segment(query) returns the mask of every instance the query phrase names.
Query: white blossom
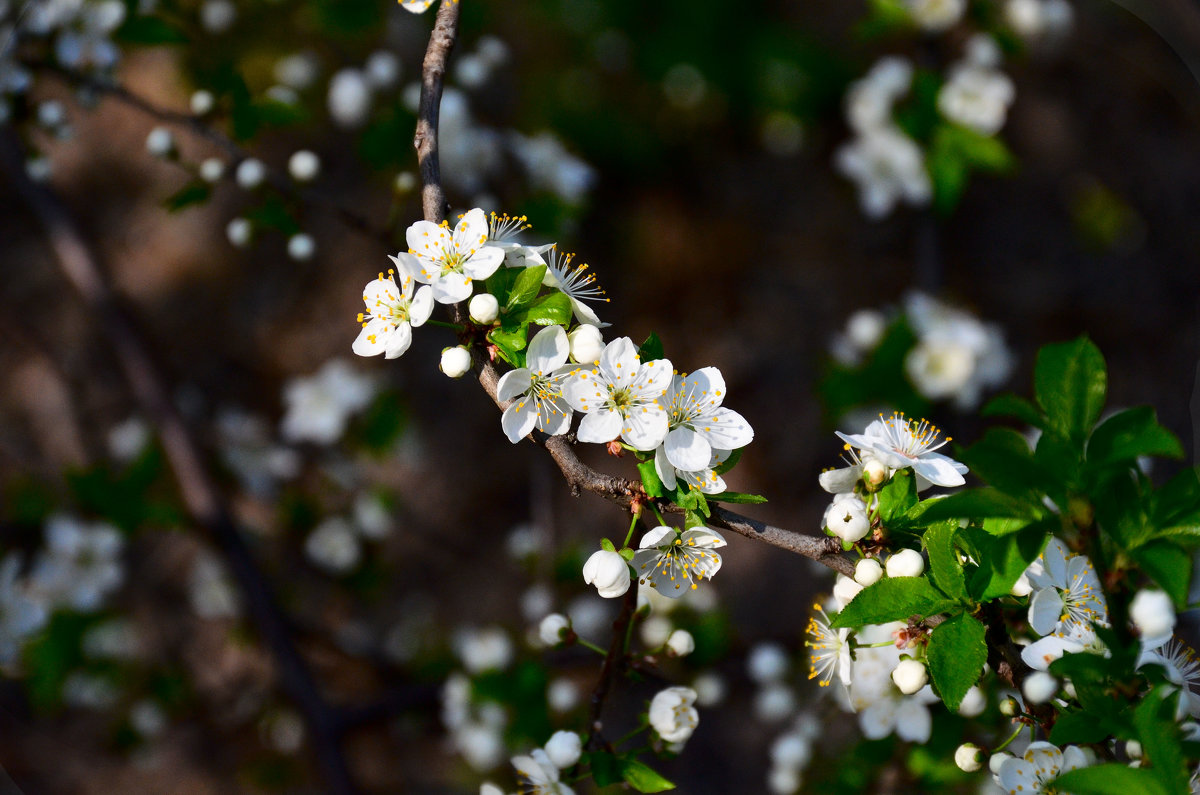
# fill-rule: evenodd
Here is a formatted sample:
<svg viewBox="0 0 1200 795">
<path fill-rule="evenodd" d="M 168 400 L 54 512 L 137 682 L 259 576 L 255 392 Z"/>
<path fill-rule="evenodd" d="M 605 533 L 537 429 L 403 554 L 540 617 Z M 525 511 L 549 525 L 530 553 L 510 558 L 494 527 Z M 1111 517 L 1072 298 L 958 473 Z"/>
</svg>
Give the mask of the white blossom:
<svg viewBox="0 0 1200 795">
<path fill-rule="evenodd" d="M 869 452 L 881 462 L 894 469 L 912 467 L 916 475 L 937 486 L 949 487 L 962 485 L 967 468 L 962 464 L 936 451 L 950 441 L 950 436 L 940 440 L 941 430 L 924 420 L 910 420 L 899 412 L 885 418 L 881 414 L 878 420 L 872 422 L 862 434 L 849 435 L 837 432 L 838 437 L 851 446 Z"/>
<path fill-rule="evenodd" d="M 563 642 L 563 635 L 565 631 L 570 629 L 570 620 L 565 616 L 559 613 L 551 613 L 542 619 L 538 627 L 538 637 L 544 645 L 551 647 L 555 646 Z"/>
<path fill-rule="evenodd" d="M 416 14 L 422 13 L 426 10 L 433 4 L 434 0 L 400 0 L 400 6 L 406 10 Z"/>
<path fill-rule="evenodd" d="M 325 445 L 334 443 L 342 436 L 349 418 L 367 407 L 376 394 L 377 387 L 374 379 L 355 370 L 344 359 L 331 359 L 315 375 L 293 379 L 284 387 L 283 398 L 286 410 L 280 425 L 281 435 L 289 442 L 312 442 Z"/>
<path fill-rule="evenodd" d="M 954 755 L 955 764 L 962 770 L 969 773 L 974 772 L 980 769 L 982 765 L 982 750 L 977 746 L 970 743 L 964 743 L 957 748 Z"/>
<path fill-rule="evenodd" d="M 1032 704 L 1042 704 L 1050 700 L 1058 690 L 1058 681 L 1051 675 L 1044 671 L 1034 671 L 1025 680 L 1022 686 L 1022 692 L 1026 700 Z"/>
<path fill-rule="evenodd" d="M 665 440 L 669 425 L 668 414 L 656 400 L 671 386 L 672 364 L 666 358 L 642 363 L 635 345 L 627 336 L 609 342 L 593 369 L 577 368 L 563 383 L 563 396 L 572 408 L 585 414 L 578 430 L 578 439 L 585 442 L 606 443 L 620 437 L 637 450 L 652 451 Z"/>
<path fill-rule="evenodd" d="M 577 733 L 570 731 L 556 731 L 544 745 L 544 749 L 549 759 L 558 769 L 565 770 L 578 762 L 582 752 L 582 742 L 580 737 Z"/>
<path fill-rule="evenodd" d="M 174 137 L 169 129 L 160 126 L 152 129 L 148 135 L 146 141 L 146 148 L 148 153 L 154 157 L 165 158 L 172 154 L 175 150 L 175 142 Z"/>
<path fill-rule="evenodd" d="M 978 717 L 985 709 L 987 705 L 987 699 L 983 692 L 978 686 L 972 685 L 963 698 L 957 711 L 961 715 L 968 718 Z"/>
<path fill-rule="evenodd" d="M 924 156 L 916 142 L 895 126 L 884 126 L 859 135 L 853 142 L 841 146 L 835 155 L 835 165 L 840 172 L 858 185 L 861 210 L 872 220 L 882 219 L 902 200 L 913 206 L 925 206 L 932 197 L 932 183 L 925 167 Z"/>
<path fill-rule="evenodd" d="M 597 363 L 605 347 L 601 331 L 596 325 L 582 324 L 568 334 L 571 352 L 570 357 L 573 362 L 582 364 L 591 363 Z"/>
<path fill-rule="evenodd" d="M 579 323 L 603 328 L 611 325 L 602 322 L 585 301 L 610 301 L 604 295 L 604 290 L 596 284 L 595 276 L 588 272 L 590 266 L 585 263 L 578 265 L 572 263 L 575 254 L 560 252 L 556 245 L 552 245 L 548 248 L 528 249 L 524 258 L 525 266 L 546 265 L 546 272 L 543 278 L 543 284 L 559 290 L 567 296 L 571 304 L 575 318 Z"/>
<path fill-rule="evenodd" d="M 1176 614 L 1170 598 L 1164 591 L 1157 589 L 1144 589 L 1137 592 L 1129 606 L 1130 618 L 1145 643 L 1152 644 L 1156 641 L 1165 642 L 1173 632 L 1176 622 Z"/>
<path fill-rule="evenodd" d="M 870 523 L 865 502 L 855 494 L 851 493 L 836 494 L 824 513 L 823 526 L 827 528 L 843 541 L 854 543 L 865 537 L 870 530 Z"/>
<path fill-rule="evenodd" d="M 683 657 L 691 654 L 695 647 L 695 642 L 691 633 L 683 629 L 675 629 L 666 640 L 665 644 L 669 653 L 673 656 L 678 657 Z"/>
<path fill-rule="evenodd" d="M 1061 750 L 1048 742 L 1038 741 L 1030 744 L 1020 757 L 1013 756 L 1003 761 L 996 776 L 997 783 L 1006 791 L 1020 793 L 1024 795 L 1050 795 L 1058 791 L 1051 783 L 1058 777 L 1068 772 L 1088 766 L 1088 759 L 1079 748 L 1070 745 Z"/>
<path fill-rule="evenodd" d="M 657 693 L 652 700 L 649 708 L 648 719 L 651 726 L 667 743 L 682 743 L 689 739 L 698 724 L 699 716 L 693 705 L 696 699 L 696 692 L 689 687 L 673 686 L 665 689 Z"/>
<path fill-rule="evenodd" d="M 851 578 L 838 573 L 833 590 L 832 597 L 837 606 L 838 610 L 842 609 L 858 595 L 862 591 L 864 587 Z"/>
<path fill-rule="evenodd" d="M 1064 544 L 1056 538 L 1051 538 L 1041 556 L 1027 569 L 1026 574 L 1034 590 L 1030 603 L 1028 616 L 1031 627 L 1041 635 L 1069 635 L 1075 630 L 1090 630 L 1093 622 L 1107 623 L 1107 607 L 1101 585 L 1094 566 L 1085 555 L 1069 554 Z"/>
<path fill-rule="evenodd" d="M 513 757 L 511 762 L 516 771 L 520 786 L 520 792 L 524 795 L 573 795 L 573 790 L 566 784 L 560 781 L 559 771 L 545 750 L 535 748 L 530 754 Z"/>
<path fill-rule="evenodd" d="M 362 71 L 354 68 L 346 67 L 334 74 L 329 83 L 327 98 L 327 106 L 331 117 L 338 126 L 349 129 L 356 129 L 365 123 L 370 113 L 372 97 L 370 84 Z"/>
<path fill-rule="evenodd" d="M 854 580 L 859 584 L 865 587 L 873 584 L 883 577 L 883 569 L 876 558 L 864 558 L 856 564 L 855 569 Z"/>
<path fill-rule="evenodd" d="M 120 585 L 124 577 L 124 566 L 120 558 L 124 542 L 116 528 L 104 523 L 84 523 L 63 515 L 55 515 L 48 519 L 45 529 L 46 547 L 35 562 L 32 574 L 32 587 L 51 604 L 83 612 L 94 612 L 100 608 L 105 597 Z"/>
<path fill-rule="evenodd" d="M 487 244 L 489 227 L 482 209 L 476 208 L 462 216 L 452 232 L 446 223 L 439 225 L 426 221 L 417 221 L 408 228 L 406 235 L 409 251 L 397 256 L 418 281 L 431 285 L 434 299 L 440 303 L 452 304 L 466 299 L 472 294 L 472 279 L 485 279 L 492 275 L 504 259 L 504 250 Z"/>
<path fill-rule="evenodd" d="M 832 629 L 828 615 L 819 604 L 814 604 L 807 628 L 805 644 L 809 649 L 810 664 L 809 679 L 817 679 L 820 687 L 828 687 L 836 675 L 843 686 L 848 688 L 851 683 L 851 669 L 853 661 L 851 657 L 850 632 L 849 628 Z"/>
<path fill-rule="evenodd" d="M 210 91 L 204 90 L 196 90 L 191 96 L 189 100 L 189 106 L 193 114 L 199 116 L 206 115 L 212 111 L 215 106 L 215 97 Z"/>
<path fill-rule="evenodd" d="M 716 367 L 706 367 L 689 374 L 675 374 L 668 389 L 657 401 L 668 415 L 668 431 L 662 444 L 655 450 L 655 469 L 666 488 L 674 489 L 680 477 L 691 485 L 698 481 L 702 492 L 712 494 L 725 491 L 724 482 L 713 470 L 713 459 L 723 460 L 729 452 L 749 444 L 754 438 L 754 431 L 740 414 L 722 406 L 727 387 L 720 372 Z"/>
<path fill-rule="evenodd" d="M 597 588 L 599 595 L 605 598 L 615 598 L 623 595 L 629 588 L 631 581 L 628 564 L 619 554 L 613 551 L 601 549 L 593 553 L 585 563 L 583 570 L 583 578 L 585 583 L 593 585 Z"/>
<path fill-rule="evenodd" d="M 689 528 L 680 532 L 669 526 L 658 526 L 647 532 L 641 540 L 639 550 L 635 553 L 631 563 L 641 582 L 647 583 L 661 594 L 672 598 L 681 596 L 690 589 L 696 590 L 698 581 L 712 578 L 720 568 L 722 561 L 721 556 L 715 550 L 726 545 L 725 539 L 716 531 L 702 526 Z"/>
<path fill-rule="evenodd" d="M 502 427 L 508 439 L 515 444 L 527 436 L 536 428 L 551 436 L 563 434 L 569 430 L 573 413 L 572 407 L 563 396 L 564 382 L 575 369 L 568 365 L 569 345 L 567 335 L 561 326 L 545 326 L 529 343 L 526 355 L 526 367 L 514 369 L 504 374 L 497 383 L 497 399 L 503 402 L 512 401 L 502 414 Z"/>
<path fill-rule="evenodd" d="M 266 166 L 259 160 L 252 157 L 247 157 L 236 166 L 235 177 L 238 186 L 246 190 L 251 190 L 261 185 L 266 177 Z"/>
<path fill-rule="evenodd" d="M 971 129 L 983 135 L 995 135 L 1004 125 L 1009 107 L 1015 98 L 1015 88 L 1011 79 L 1000 70 L 969 64 L 960 63 L 951 69 L 948 79 L 939 91 L 937 102 L 939 111 L 948 119 Z"/>
<path fill-rule="evenodd" d="M 753 646 L 747 657 L 747 673 L 752 680 L 761 684 L 782 679 L 786 674 L 789 666 L 787 654 L 777 643 L 760 643 Z"/>
<path fill-rule="evenodd" d="M 305 553 L 313 564 L 329 573 L 336 575 L 347 574 L 359 565 L 361 558 L 361 543 L 349 522 L 339 517 L 332 517 L 321 522 L 307 537 L 304 545 Z"/>
<path fill-rule="evenodd" d="M 1189 715 L 1194 718 L 1200 718 L 1200 661 L 1193 650 L 1181 641 L 1173 638 L 1168 643 L 1153 649 L 1144 648 L 1139 657 L 1138 668 L 1148 664 L 1159 665 L 1164 669 L 1167 680 L 1181 690 L 1177 718 Z"/>
<path fill-rule="evenodd" d="M 911 549 L 902 549 L 889 556 L 886 562 L 886 572 L 889 577 L 918 577 L 923 573 L 925 565 L 923 557 L 918 551 Z"/>
<path fill-rule="evenodd" d="M 498 625 L 481 629 L 465 628 L 456 633 L 453 644 L 456 652 L 469 673 L 476 674 L 490 670 L 500 670 L 506 668 L 512 661 L 514 653 L 512 641 L 507 632 Z"/>
<path fill-rule="evenodd" d="M 433 295 L 430 287 L 423 286 L 414 290 L 414 278 L 398 258 L 392 258 L 397 269 L 390 269 L 386 278 L 380 273 L 378 278 L 365 286 L 363 296 L 367 311 L 357 316 L 362 328 L 351 349 L 360 356 L 371 356 L 383 353 L 386 359 L 398 358 L 411 346 L 412 328 L 422 326 L 433 312 Z M 400 277 L 400 287 L 396 282 L 397 270 Z"/>
<path fill-rule="evenodd" d="M 922 662 L 912 659 L 904 659 L 899 662 L 891 675 L 893 681 L 901 692 L 906 695 L 911 695 L 922 689 L 928 683 L 928 674 L 925 666 Z"/>
<path fill-rule="evenodd" d="M 858 713 L 859 728 L 868 739 L 879 739 L 894 733 L 902 740 L 921 743 L 927 742 L 931 734 L 932 720 L 928 706 L 938 700 L 927 685 L 911 695 L 905 695 L 895 686 L 891 675 L 899 663 L 900 652 L 893 643 L 882 647 L 858 647 L 851 669 L 851 684 L 849 690 L 848 707 Z M 857 634 L 861 644 L 871 644 L 892 639 L 892 632 L 903 625 L 895 623 L 886 625 L 873 625 L 866 627 Z"/>
<path fill-rule="evenodd" d="M 221 159 L 216 157 L 211 157 L 204 160 L 199 165 L 198 172 L 201 179 L 209 183 L 216 183 L 224 176 L 225 166 Z M 232 242 L 234 237 L 231 233 L 229 236 Z M 233 244 L 236 246 L 242 245 L 235 242 Z M 248 234 L 245 236 L 248 241 L 249 236 Z M 243 221 L 246 219 L 234 219 Z"/>
<path fill-rule="evenodd" d="M 292 177 L 299 182 L 310 182 L 319 175 L 321 165 L 319 157 L 310 150 L 298 150 L 291 155 L 288 162 L 288 170 Z"/>
</svg>

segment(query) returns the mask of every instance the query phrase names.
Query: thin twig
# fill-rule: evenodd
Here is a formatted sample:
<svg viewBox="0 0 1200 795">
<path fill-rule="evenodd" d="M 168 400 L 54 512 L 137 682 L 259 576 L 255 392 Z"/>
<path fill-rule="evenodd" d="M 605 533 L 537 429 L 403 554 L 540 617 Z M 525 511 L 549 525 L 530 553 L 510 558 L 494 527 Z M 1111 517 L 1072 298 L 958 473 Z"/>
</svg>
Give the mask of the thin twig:
<svg viewBox="0 0 1200 795">
<path fill-rule="evenodd" d="M 637 607 L 638 589 L 635 584 L 624 595 L 621 610 L 613 624 L 613 632 L 609 647 L 602 664 L 600 673 L 591 695 L 588 728 L 587 746 L 592 749 L 601 739 L 603 707 L 613 680 L 619 668 L 618 663 L 624 655 L 624 642 L 627 628 Z"/>
<path fill-rule="evenodd" d="M 317 763 L 330 792 L 348 795 L 357 791 L 341 752 L 339 717 L 324 700 L 311 673 L 292 642 L 287 625 L 232 518 L 229 508 L 202 460 L 199 448 L 172 402 L 165 381 L 135 327 L 118 304 L 106 282 L 97 259 L 68 210 L 51 190 L 32 181 L 25 172 L 23 153 L 12 131 L 0 136 L 0 166 L 43 228 L 65 275 L 94 316 L 107 337 L 137 401 L 155 427 L 192 522 L 207 531 L 225 555 L 246 600 L 247 611 L 276 661 L 281 689 L 297 704 L 308 724 Z"/>
<path fill-rule="evenodd" d="M 457 27 L 460 11 L 459 0 L 443 0 L 439 8 L 422 65 L 422 77 L 418 116 L 413 144 L 417 154 L 422 186 L 422 207 L 425 220 L 434 223 L 440 223 L 445 220 L 448 209 L 444 191 L 441 183 L 438 147 L 438 133 L 440 106 L 447 60 L 457 40 Z"/>
</svg>

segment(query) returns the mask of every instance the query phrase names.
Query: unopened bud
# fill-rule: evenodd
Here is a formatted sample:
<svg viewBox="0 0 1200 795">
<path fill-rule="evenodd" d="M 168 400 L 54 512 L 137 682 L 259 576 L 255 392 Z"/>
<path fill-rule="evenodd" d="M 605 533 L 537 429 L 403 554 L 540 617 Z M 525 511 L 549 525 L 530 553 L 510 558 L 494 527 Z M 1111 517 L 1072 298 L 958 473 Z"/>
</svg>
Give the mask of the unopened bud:
<svg viewBox="0 0 1200 795">
<path fill-rule="evenodd" d="M 538 628 L 539 639 L 547 646 L 555 646 L 562 642 L 564 632 L 570 628 L 570 620 L 564 615 L 557 613 L 551 613 L 542 619 Z"/>
<path fill-rule="evenodd" d="M 459 378 L 469 371 L 471 367 L 471 354 L 463 345 L 443 349 L 439 367 L 444 374 L 452 378 Z"/>
<path fill-rule="evenodd" d="M 957 748 L 955 752 L 954 759 L 957 766 L 966 773 L 974 772 L 980 769 L 982 765 L 982 752 L 980 748 L 970 743 L 964 743 Z"/>
<path fill-rule="evenodd" d="M 690 632 L 683 629 L 676 629 L 671 633 L 666 642 L 666 646 L 670 655 L 678 657 L 684 657 L 691 653 L 695 647 L 694 639 Z"/>
<path fill-rule="evenodd" d="M 1155 589 L 1143 589 L 1136 594 L 1130 605 L 1129 611 L 1131 619 L 1143 639 L 1159 639 L 1170 635 L 1173 631 L 1176 621 L 1176 614 L 1170 598 L 1164 591 Z"/>
<path fill-rule="evenodd" d="M 483 325 L 490 325 L 498 318 L 499 309 L 498 300 L 491 293 L 481 293 L 472 297 L 468 305 L 470 319 L 474 322 Z"/>
<path fill-rule="evenodd" d="M 1027 701 L 1032 704 L 1042 704 L 1050 700 L 1058 690 L 1058 681 L 1048 673 L 1040 671 L 1035 671 L 1024 682 L 1022 690 Z"/>
<path fill-rule="evenodd" d="M 891 676 L 893 681 L 904 695 L 912 695 L 925 686 L 928 680 L 928 675 L 925 665 L 919 661 L 911 659 L 901 661 L 893 671 Z"/>
<path fill-rule="evenodd" d="M 876 460 L 872 459 L 863 464 L 863 478 L 865 483 L 874 490 L 886 481 L 888 477 L 888 467 Z"/>
<path fill-rule="evenodd" d="M 886 570 L 889 577 L 916 577 L 923 574 L 925 563 L 920 553 L 912 549 L 903 549 L 889 556 L 886 563 Z"/>
<path fill-rule="evenodd" d="M 1000 768 L 1006 760 L 1012 758 L 1012 755 L 1005 752 L 995 752 L 989 759 L 989 770 L 994 775 L 999 775 Z"/>
<path fill-rule="evenodd" d="M 883 569 L 876 558 L 865 558 L 857 562 L 855 569 L 854 580 L 859 584 L 865 587 L 872 585 L 880 579 L 883 574 Z"/>
<path fill-rule="evenodd" d="M 596 326 L 583 324 L 567 335 L 570 346 L 570 355 L 573 362 L 580 363 L 590 363 L 598 361 L 605 347 L 601 332 Z"/>
<path fill-rule="evenodd" d="M 170 131 L 164 127 L 155 127 L 149 133 L 146 140 L 146 147 L 148 152 L 155 157 L 165 158 L 171 156 L 175 150 L 175 143 L 174 138 Z"/>
<path fill-rule="evenodd" d="M 1001 701 L 998 707 L 1001 714 L 1007 717 L 1012 717 L 1018 714 L 1020 710 L 1020 706 L 1016 699 L 1011 697 L 1008 697 Z"/>
</svg>

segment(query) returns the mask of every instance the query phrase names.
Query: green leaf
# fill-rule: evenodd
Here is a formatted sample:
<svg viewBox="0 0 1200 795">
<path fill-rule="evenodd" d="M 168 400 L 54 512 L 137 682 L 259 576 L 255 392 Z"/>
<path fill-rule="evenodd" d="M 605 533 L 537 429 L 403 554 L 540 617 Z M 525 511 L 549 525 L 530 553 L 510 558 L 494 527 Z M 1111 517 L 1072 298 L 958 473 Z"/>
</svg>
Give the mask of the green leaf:
<svg viewBox="0 0 1200 795">
<path fill-rule="evenodd" d="M 1029 502 L 1010 496 L 992 488 L 964 490 L 935 501 L 921 515 L 928 521 L 965 518 L 970 519 L 985 519 L 994 517 L 1036 519 L 1041 510 Z"/>
<path fill-rule="evenodd" d="M 194 179 L 163 201 L 164 208 L 173 213 L 192 205 L 204 203 L 211 197 L 212 190 L 209 184 L 199 179 Z"/>
<path fill-rule="evenodd" d="M 513 286 L 520 272 L 518 268 L 499 267 L 496 272 L 485 281 L 486 290 L 495 297 L 501 306 L 506 305 Z"/>
<path fill-rule="evenodd" d="M 637 468 L 639 472 L 643 486 L 648 496 L 659 498 L 665 496 L 665 489 L 656 471 L 653 458 L 649 460 L 642 461 L 637 464 Z"/>
<path fill-rule="evenodd" d="M 900 517 L 909 512 L 918 502 L 915 479 L 910 468 L 905 468 L 895 473 L 892 478 L 878 493 L 880 516 L 885 523 Z"/>
<path fill-rule="evenodd" d="M 570 321 L 573 312 L 569 297 L 562 292 L 555 292 L 537 300 L 521 313 L 521 319 L 541 326 L 560 325 L 566 326 Z"/>
<path fill-rule="evenodd" d="M 708 499 L 715 502 L 733 503 L 742 504 L 762 504 L 768 502 L 768 499 L 760 495 L 751 494 L 729 491 L 725 491 L 713 495 L 709 495 Z"/>
<path fill-rule="evenodd" d="M 652 332 L 642 344 L 639 349 L 638 354 L 642 361 L 651 361 L 665 358 L 665 353 L 663 345 L 657 334 Z"/>
<path fill-rule="evenodd" d="M 511 331 L 500 328 L 494 329 L 488 334 L 488 339 L 498 345 L 503 345 L 515 350 L 524 350 L 527 342 L 527 331 L 523 326 L 517 330 Z"/>
<path fill-rule="evenodd" d="M 1184 550 L 1175 544 L 1164 540 L 1157 540 L 1131 551 L 1131 555 L 1143 569 L 1172 599 L 1177 609 L 1183 610 L 1186 605 L 1192 570 L 1191 556 Z"/>
<path fill-rule="evenodd" d="M 1018 431 L 1005 428 L 990 428 L 980 440 L 959 454 L 960 460 L 968 466 L 971 471 L 991 486 L 1009 494 L 1039 499 L 1045 484 L 1052 477 L 1036 461 L 1027 441 Z"/>
<path fill-rule="evenodd" d="M 714 474 L 720 476 L 732 470 L 740 460 L 743 450 L 740 448 L 732 451 L 726 460 L 713 469 Z"/>
<path fill-rule="evenodd" d="M 1158 456 L 1178 458 L 1183 457 L 1183 450 L 1176 436 L 1158 423 L 1154 409 L 1148 406 L 1142 406 L 1123 411 L 1107 419 L 1095 429 L 1087 445 L 1087 459 L 1089 464 L 1097 467 L 1133 461 L 1140 456 Z"/>
<path fill-rule="evenodd" d="M 1043 413 L 1029 401 L 1013 394 L 1009 393 L 999 395 L 987 403 L 981 411 L 981 415 L 986 417 L 997 416 L 1005 416 L 1012 417 L 1035 428 L 1043 428 L 1046 423 Z"/>
<path fill-rule="evenodd" d="M 506 313 L 512 312 L 531 303 L 540 291 L 547 268 L 545 265 L 536 265 L 520 270 L 513 284 L 504 309 Z"/>
<path fill-rule="evenodd" d="M 1042 523 L 1035 523 L 1000 536 L 994 535 L 985 531 L 976 531 L 973 540 L 979 549 L 981 566 L 972 573 L 970 581 L 970 594 L 980 601 L 986 601 L 1008 594 L 1021 575 L 1041 553 L 1049 537 L 1048 529 Z"/>
<path fill-rule="evenodd" d="M 654 793 L 674 789 L 676 785 L 665 778 L 648 766 L 633 758 L 621 759 L 621 773 L 623 778 L 634 790 L 644 793 Z"/>
<path fill-rule="evenodd" d="M 1102 354 L 1086 336 L 1073 341 L 1044 346 L 1038 354 L 1034 377 L 1037 402 L 1046 413 L 1050 426 L 1080 447 L 1099 416 L 1105 402 L 1107 383 L 1106 367 Z"/>
<path fill-rule="evenodd" d="M 1068 744 L 1097 743 L 1105 741 L 1110 735 L 1110 730 L 1102 716 L 1098 716 L 1085 710 L 1065 710 L 1060 713 L 1050 734 L 1049 741 L 1061 747 Z"/>
<path fill-rule="evenodd" d="M 951 618 L 935 627 L 930 637 L 927 654 L 928 666 L 932 680 L 949 710 L 956 711 L 969 688 L 978 681 L 987 658 L 987 650 L 984 625 L 970 615 L 961 614 Z"/>
<path fill-rule="evenodd" d="M 257 227 L 275 229 L 289 236 L 300 232 L 301 228 L 291 213 L 281 200 L 275 197 L 270 197 L 259 206 L 248 210 L 244 215 Z"/>
<path fill-rule="evenodd" d="M 953 519 L 931 525 L 923 535 L 924 543 L 929 555 L 930 563 L 929 575 L 934 585 L 949 597 L 959 599 L 968 596 L 962 564 L 959 560 L 954 541 L 958 530 L 958 524 Z"/>
<path fill-rule="evenodd" d="M 146 45 L 184 44 L 190 40 L 181 30 L 162 19 L 154 16 L 129 14 L 126 20 L 113 35 L 114 40 L 125 44 Z"/>
<path fill-rule="evenodd" d="M 606 551 L 615 552 L 616 550 L 615 546 L 611 540 L 607 538 L 602 538 L 601 543 L 602 549 Z"/>
<path fill-rule="evenodd" d="M 832 626 L 836 628 L 849 627 L 858 627 L 868 624 L 878 624 L 907 619 L 914 615 L 927 616 L 946 602 L 925 577 L 895 577 L 882 579 L 860 591 L 833 619 Z"/>
<path fill-rule="evenodd" d="M 1135 792 L 1139 795 L 1170 795 L 1170 791 L 1162 786 L 1155 774 L 1146 768 L 1132 768 L 1120 763 L 1110 763 L 1078 769 L 1067 773 L 1054 780 L 1056 791 L 1073 793 L 1077 795 L 1130 795 Z"/>
<path fill-rule="evenodd" d="M 631 561 L 635 554 L 635 551 L 631 548 L 625 547 L 618 551 L 618 553 L 622 558 L 626 560 L 627 562 Z"/>
<path fill-rule="evenodd" d="M 1200 526 L 1200 470 L 1194 467 L 1187 467 L 1158 490 L 1154 498 L 1153 523 L 1160 528 Z"/>
<path fill-rule="evenodd" d="M 1174 720 L 1175 705 L 1178 692 L 1172 685 L 1160 685 L 1148 694 L 1134 712 L 1134 724 L 1142 744 L 1144 753 L 1153 771 L 1168 791 L 1189 792 L 1189 769 L 1182 750 L 1179 731 Z"/>
<path fill-rule="evenodd" d="M 603 787 L 618 783 L 624 780 L 622 773 L 620 760 L 613 754 L 602 751 L 594 751 L 585 755 L 586 760 L 590 767 L 592 777 L 597 787 Z"/>
</svg>

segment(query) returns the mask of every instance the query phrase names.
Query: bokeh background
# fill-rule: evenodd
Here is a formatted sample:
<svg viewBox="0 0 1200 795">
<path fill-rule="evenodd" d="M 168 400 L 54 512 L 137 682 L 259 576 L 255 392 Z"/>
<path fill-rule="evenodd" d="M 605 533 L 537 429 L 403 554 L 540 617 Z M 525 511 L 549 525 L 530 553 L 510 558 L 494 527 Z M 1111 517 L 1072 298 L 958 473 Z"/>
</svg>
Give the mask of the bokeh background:
<svg viewBox="0 0 1200 795">
<path fill-rule="evenodd" d="M 914 287 L 940 296 L 1001 327 L 1014 365 L 1006 387 L 1026 396 L 1037 346 L 1087 333 L 1108 357 L 1111 405 L 1151 404 L 1191 451 L 1200 274 L 1200 10 L 1183 1 L 1143 8 L 1096 0 L 1076 2 L 1071 30 L 1050 44 L 1017 48 L 1004 65 L 1017 90 L 1002 136 L 1017 161 L 1005 174 L 973 176 L 952 213 L 903 208 L 876 222 L 862 217 L 853 185 L 833 169 L 834 151 L 850 137 L 841 109 L 845 88 L 885 52 L 912 55 L 937 68 L 956 57 L 961 35 L 864 34 L 865 4 L 462 0 L 462 27 L 449 78 L 460 113 L 444 163 L 451 204 L 528 215 L 535 240 L 554 240 L 589 263 L 611 302 L 597 308 L 613 336 L 658 333 L 677 368 L 720 367 L 729 385 L 729 401 L 758 430 L 729 486 L 771 498 L 745 512 L 782 526 L 816 533 L 826 500 L 815 479 L 841 452 L 818 387 L 831 370 L 829 346 L 855 309 L 899 307 Z M 227 132 L 238 125 L 237 82 L 262 103 L 241 145 L 281 175 L 297 148 L 317 153 L 322 171 L 310 189 L 370 220 L 385 239 L 349 228 L 323 206 L 222 180 L 193 195 L 195 163 L 229 152 L 176 125 L 177 163 L 146 153 L 146 135 L 162 120 L 48 69 L 17 109 L 60 100 L 71 130 L 29 122 L 20 127 L 23 144 L 52 166 L 47 183 L 67 204 L 149 342 L 172 392 L 218 471 L 265 578 L 293 623 L 295 639 L 332 703 L 372 707 L 345 743 L 352 770 L 368 792 L 473 792 L 484 777 L 451 750 L 438 701 L 463 627 L 505 626 L 524 660 L 547 660 L 586 691 L 596 664 L 583 650 L 529 651 L 522 640 L 538 604 L 599 614 L 597 643 L 616 607 L 583 590 L 578 567 L 602 536 L 621 538 L 627 517 L 595 496 L 572 497 L 543 450 L 505 441 L 495 408 L 469 378 L 452 382 L 436 369 L 451 332 L 425 327 L 399 362 L 351 356 L 362 292 L 420 212 L 417 194 L 399 174 L 415 172 L 409 95 L 433 20 L 379 0 L 237 1 L 235 22 L 215 31 L 198 3 L 164 3 L 158 11 L 187 42 L 156 42 L 152 31 L 126 32 L 119 82 L 157 107 L 185 113 L 195 89 L 213 90 L 221 102 L 204 123 Z M 238 610 L 197 611 L 198 572 L 221 555 L 185 519 L 154 443 L 120 460 L 112 434 L 141 416 L 96 320 L 68 287 L 39 225 L 11 187 L 0 181 L 0 521 L 0 549 L 35 554 L 47 515 L 60 511 L 117 522 L 125 538 L 123 579 L 100 614 L 59 620 L 0 684 L 0 762 L 23 792 L 323 792 L 297 713 L 277 687 L 275 664 Z M 663 666 L 672 681 L 713 668 L 727 685 L 681 758 L 659 766 L 685 792 L 763 792 L 769 743 L 788 722 L 763 711 L 744 661 L 754 645 L 770 640 L 792 655 L 792 702 L 827 721 L 829 755 L 853 738 L 853 722 L 804 686 L 803 633 L 812 596 L 832 581 L 805 560 L 732 536 L 711 611 L 684 609 L 677 621 L 698 635 L 698 654 Z M 374 396 L 337 445 L 280 442 L 285 385 L 339 357 L 370 378 Z M 331 574 L 305 554 L 306 539 L 327 516 L 350 515 L 362 493 L 382 504 L 388 519 L 349 573 Z M 365 117 L 347 128 L 329 108 L 330 79 L 381 51 L 396 55 L 400 75 L 374 91 Z M 80 645 L 89 627 L 116 616 L 132 623 L 135 651 L 128 659 L 96 661 Z M 308 52 L 316 73 L 309 86 L 274 96 L 280 58 Z M 932 417 L 958 441 L 971 442 L 987 422 L 940 404 Z M 109 683 L 99 705 L 62 694 L 78 670 Z M 907 791 L 924 773 L 901 768 L 859 784 L 864 791 Z M 653 681 L 624 692 L 610 708 L 617 723 L 654 692 Z M 852 790 L 818 760 L 809 773 L 816 791 Z M 165 725 L 140 731 L 129 710 L 150 698 Z M 546 687 L 534 665 L 500 677 L 514 689 Z M 255 240 L 231 246 L 226 227 L 235 216 L 253 219 Z M 594 466 L 632 477 L 633 462 L 581 451 Z M 311 259 L 288 257 L 287 239 L 301 230 L 316 243 Z M 532 728 L 578 726 L 578 710 L 540 718 Z"/>
</svg>

